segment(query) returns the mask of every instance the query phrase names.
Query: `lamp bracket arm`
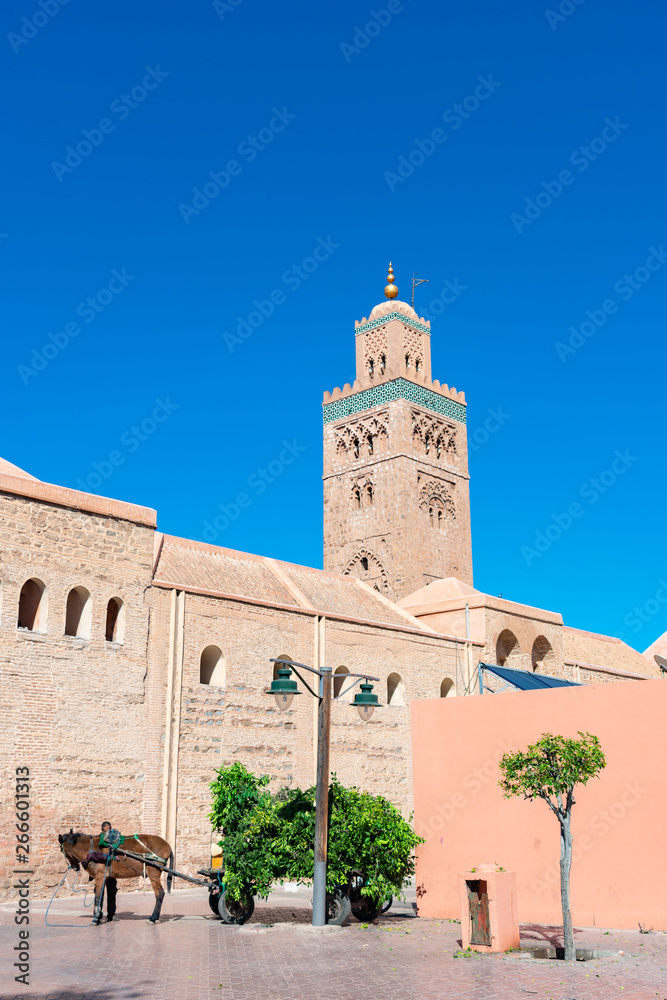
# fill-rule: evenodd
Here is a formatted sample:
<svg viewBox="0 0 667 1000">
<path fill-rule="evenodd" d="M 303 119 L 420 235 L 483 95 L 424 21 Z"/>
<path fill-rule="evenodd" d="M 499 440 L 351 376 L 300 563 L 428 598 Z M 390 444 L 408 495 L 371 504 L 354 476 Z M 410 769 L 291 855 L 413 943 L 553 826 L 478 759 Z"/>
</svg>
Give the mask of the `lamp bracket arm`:
<svg viewBox="0 0 667 1000">
<path fill-rule="evenodd" d="M 306 687 L 311 694 L 319 700 L 320 696 L 311 687 L 305 679 L 299 672 L 296 668 L 292 662 L 291 666 L 295 673 Z M 286 662 L 285 660 L 281 662 Z"/>
<path fill-rule="evenodd" d="M 345 694 L 353 689 L 360 683 L 360 679 L 356 679 L 350 684 L 346 687 L 341 690 L 334 700 L 338 700 L 342 698 Z M 342 675 L 348 678 L 349 675 Z M 340 677 L 341 675 L 336 675 Z"/>
<path fill-rule="evenodd" d="M 351 677 L 358 678 L 351 684 L 341 690 L 334 700 L 339 700 L 345 694 L 357 686 L 361 680 L 374 680 L 379 682 L 379 678 L 368 675 L 356 674 L 347 674 L 343 677 Z M 332 675 L 340 677 L 342 675 Z"/>
<path fill-rule="evenodd" d="M 296 661 L 291 661 L 279 659 L 270 659 L 269 662 L 285 664 L 286 665 L 294 668 L 299 667 L 317 675 L 321 677 L 323 676 L 323 672 L 304 664 L 294 662 Z"/>
</svg>

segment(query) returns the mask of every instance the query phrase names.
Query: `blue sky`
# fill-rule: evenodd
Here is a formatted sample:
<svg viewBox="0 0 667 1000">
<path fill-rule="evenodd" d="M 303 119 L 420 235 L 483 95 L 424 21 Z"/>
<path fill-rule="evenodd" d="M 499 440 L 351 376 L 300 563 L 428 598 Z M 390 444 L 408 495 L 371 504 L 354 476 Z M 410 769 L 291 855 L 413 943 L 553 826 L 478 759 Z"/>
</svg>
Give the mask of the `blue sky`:
<svg viewBox="0 0 667 1000">
<path fill-rule="evenodd" d="M 475 584 L 483 591 L 562 612 L 568 624 L 624 637 L 641 650 L 667 627 L 665 492 L 664 312 L 666 281 L 664 9 L 649 1 L 502 5 L 483 0 L 453 5 L 424 0 L 275 4 L 267 0 L 89 5 L 77 0 L 8 0 L 1 13 L 0 70 L 5 95 L 0 238 L 4 348 L 1 454 L 41 479 L 156 507 L 162 531 L 202 539 L 208 523 L 242 491 L 253 499 L 215 540 L 218 544 L 321 566 L 321 393 L 354 378 L 354 324 L 380 300 L 390 257 L 404 299 L 413 270 L 431 281 L 417 291 L 417 310 L 432 317 L 433 376 L 466 391 L 470 432 L 477 443 L 470 457 Z M 268 464 L 277 474 L 261 493 L 247 482 Z M 317 246 L 323 260 L 310 273 L 301 266 Z M 440 296 L 447 280 L 460 290 L 446 305 Z M 285 440 L 294 459 L 278 471 Z"/>
</svg>

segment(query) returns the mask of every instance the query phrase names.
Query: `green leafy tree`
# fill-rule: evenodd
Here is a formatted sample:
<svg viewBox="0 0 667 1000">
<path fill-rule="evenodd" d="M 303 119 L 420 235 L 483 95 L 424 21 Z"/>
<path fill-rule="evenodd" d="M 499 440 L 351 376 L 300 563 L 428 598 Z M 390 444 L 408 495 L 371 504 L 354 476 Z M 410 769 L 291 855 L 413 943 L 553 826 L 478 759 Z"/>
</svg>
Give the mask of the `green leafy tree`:
<svg viewBox="0 0 667 1000">
<path fill-rule="evenodd" d="M 238 899 L 247 891 L 265 898 L 276 881 L 290 880 L 302 884 L 312 881 L 314 868 L 315 786 L 305 790 L 283 789 L 273 796 L 267 789 L 268 777 L 255 777 L 239 762 L 229 767 L 219 769 L 211 785 L 213 804 L 210 816 L 215 830 L 221 831 L 226 892 L 233 899 Z M 362 872 L 366 879 L 360 894 L 378 903 L 390 895 L 400 895 L 407 879 L 414 874 L 414 848 L 423 841 L 395 807 L 385 798 L 341 785 L 333 774 L 329 792 L 329 820 L 327 890 L 332 893 L 336 887 L 347 885 L 353 872 Z"/>
<path fill-rule="evenodd" d="M 573 840 L 571 828 L 571 815 L 576 784 L 584 785 L 607 765 L 598 737 L 579 731 L 579 739 L 571 739 L 546 733 L 525 751 L 505 754 L 499 764 L 502 776 L 499 783 L 506 798 L 522 795 L 527 799 L 542 798 L 558 819 L 560 826 L 560 869 L 565 961 L 575 961 L 575 951 L 570 902 L 570 880 Z"/>
</svg>

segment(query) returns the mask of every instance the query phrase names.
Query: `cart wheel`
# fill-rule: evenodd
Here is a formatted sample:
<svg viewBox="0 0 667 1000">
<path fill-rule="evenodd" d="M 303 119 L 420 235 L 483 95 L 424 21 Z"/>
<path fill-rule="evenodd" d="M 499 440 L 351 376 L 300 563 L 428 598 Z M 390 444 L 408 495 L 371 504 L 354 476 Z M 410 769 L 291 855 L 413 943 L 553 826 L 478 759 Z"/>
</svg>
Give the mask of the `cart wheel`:
<svg viewBox="0 0 667 1000">
<path fill-rule="evenodd" d="M 334 894 L 327 896 L 326 909 L 326 924 L 338 926 L 342 925 L 349 916 L 352 909 L 352 905 L 347 895 L 337 889 Z"/>
<path fill-rule="evenodd" d="M 362 898 L 359 902 L 352 904 L 352 912 L 355 918 L 362 922 L 372 922 L 382 912 L 382 906 L 371 899 Z"/>
<path fill-rule="evenodd" d="M 218 897 L 217 911 L 223 923 L 239 925 L 243 924 L 249 920 L 253 914 L 254 910 L 254 898 L 252 894 L 248 893 L 238 901 L 226 898 L 226 892 L 221 892 Z"/>
<path fill-rule="evenodd" d="M 384 913 L 389 910 L 393 903 L 393 896 L 388 896 L 382 905 L 381 912 Z"/>
<path fill-rule="evenodd" d="M 220 890 L 209 893 L 209 904 L 210 908 L 216 917 L 219 916 L 218 907 L 218 902 L 220 898 Z"/>
</svg>

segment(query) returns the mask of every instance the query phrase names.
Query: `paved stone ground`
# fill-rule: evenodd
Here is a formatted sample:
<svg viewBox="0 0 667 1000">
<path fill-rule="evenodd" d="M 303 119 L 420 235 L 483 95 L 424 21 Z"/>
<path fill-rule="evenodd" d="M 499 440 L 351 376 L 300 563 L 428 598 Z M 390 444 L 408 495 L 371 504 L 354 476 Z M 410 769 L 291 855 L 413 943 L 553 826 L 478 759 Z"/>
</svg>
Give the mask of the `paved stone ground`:
<svg viewBox="0 0 667 1000">
<path fill-rule="evenodd" d="M 521 956 L 461 956 L 459 923 L 416 918 L 411 902 L 396 905 L 373 925 L 362 925 L 353 920 L 342 929 L 310 930 L 309 891 L 277 893 L 257 906 L 252 921 L 243 927 L 224 926 L 210 913 L 205 892 L 189 889 L 166 896 L 162 922 L 156 927 L 145 922 L 152 908 L 152 894 L 118 893 L 118 921 L 98 927 L 88 926 L 91 910 L 83 910 L 82 897 L 57 900 L 48 916 L 52 923 L 71 923 L 74 927 L 44 927 L 45 902 L 33 902 L 30 930 L 31 971 L 29 988 L 12 981 L 12 950 L 17 941 L 12 904 L 0 905 L 0 1000 L 211 1000 L 327 1000 L 508 1000 L 613 1000 L 667 1000 L 667 935 L 578 929 L 577 944 L 611 952 L 607 957 L 573 965 Z M 523 926 L 521 939 L 527 943 L 556 941 L 558 928 Z"/>
</svg>

